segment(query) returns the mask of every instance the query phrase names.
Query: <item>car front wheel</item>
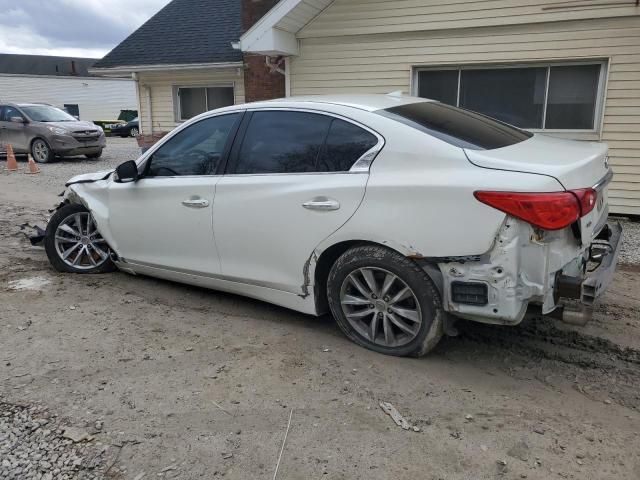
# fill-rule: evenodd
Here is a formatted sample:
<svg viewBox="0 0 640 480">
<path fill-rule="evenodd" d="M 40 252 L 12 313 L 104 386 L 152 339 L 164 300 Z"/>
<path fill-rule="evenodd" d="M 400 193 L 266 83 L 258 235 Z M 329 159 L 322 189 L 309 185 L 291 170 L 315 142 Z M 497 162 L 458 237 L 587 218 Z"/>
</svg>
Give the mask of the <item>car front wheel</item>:
<svg viewBox="0 0 640 480">
<path fill-rule="evenodd" d="M 137 137 L 139 135 L 139 131 L 138 128 L 134 127 L 130 129 L 130 136 L 133 137 Z"/>
<path fill-rule="evenodd" d="M 45 250 L 51 264 L 58 272 L 81 273 L 102 273 L 116 269 L 111 259 L 109 247 L 98 231 L 92 215 L 85 207 L 75 204 L 70 204 L 62 207 L 54 214 L 47 225 L 44 242 Z"/>
<path fill-rule="evenodd" d="M 422 356 L 434 348 L 443 335 L 443 313 L 439 292 L 424 270 L 411 260 L 390 249 L 377 246 L 362 246 L 349 249 L 334 264 L 329 274 L 327 289 L 329 305 L 338 325 L 348 338 L 367 348 L 380 353 L 399 356 Z"/>
<path fill-rule="evenodd" d="M 46 163 L 50 162 L 54 160 L 54 153 L 49 146 L 45 140 L 38 138 L 33 141 L 31 147 L 31 154 L 34 160 L 39 163 Z"/>
</svg>

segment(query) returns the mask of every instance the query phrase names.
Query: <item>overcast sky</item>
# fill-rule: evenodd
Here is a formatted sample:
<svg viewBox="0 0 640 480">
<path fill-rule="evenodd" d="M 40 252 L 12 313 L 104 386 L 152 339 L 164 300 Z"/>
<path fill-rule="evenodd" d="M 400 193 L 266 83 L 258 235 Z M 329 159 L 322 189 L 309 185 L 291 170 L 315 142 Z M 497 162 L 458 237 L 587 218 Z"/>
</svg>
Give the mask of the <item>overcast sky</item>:
<svg viewBox="0 0 640 480">
<path fill-rule="evenodd" d="M 0 0 L 0 53 L 37 54 L 101 58 L 171 0 Z"/>
</svg>

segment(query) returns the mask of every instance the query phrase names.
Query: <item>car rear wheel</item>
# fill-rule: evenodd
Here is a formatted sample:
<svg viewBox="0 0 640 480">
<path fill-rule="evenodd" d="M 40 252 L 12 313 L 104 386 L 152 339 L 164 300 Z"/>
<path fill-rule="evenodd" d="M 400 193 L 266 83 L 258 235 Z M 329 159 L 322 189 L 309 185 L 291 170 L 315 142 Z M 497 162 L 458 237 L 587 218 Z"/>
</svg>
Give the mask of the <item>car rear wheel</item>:
<svg viewBox="0 0 640 480">
<path fill-rule="evenodd" d="M 139 131 L 138 128 L 134 128 L 136 127 L 132 128 L 131 128 L 130 132 L 130 136 L 133 137 L 137 137 L 139 135 Z"/>
<path fill-rule="evenodd" d="M 399 356 L 422 356 L 434 348 L 443 335 L 443 312 L 439 293 L 428 275 L 413 261 L 390 249 L 376 246 L 364 246 L 353 248 L 344 253 L 333 266 L 329 274 L 327 289 L 329 305 L 338 325 L 348 338 L 367 348 L 380 353 Z"/>
<path fill-rule="evenodd" d="M 59 209 L 52 217 L 47 226 L 44 242 L 45 250 L 52 266 L 59 272 L 80 273 L 102 273 L 112 271 L 116 268 L 110 258 L 110 248 L 98 231 L 92 215 L 85 207 L 75 204 L 69 204 Z"/>
<path fill-rule="evenodd" d="M 87 159 L 97 159 L 101 157 L 103 152 L 102 148 L 99 152 L 91 154 L 85 155 Z"/>
<path fill-rule="evenodd" d="M 55 156 L 53 152 L 45 140 L 37 138 L 33 141 L 31 145 L 31 154 L 34 160 L 39 163 L 47 163 L 53 161 Z"/>
</svg>

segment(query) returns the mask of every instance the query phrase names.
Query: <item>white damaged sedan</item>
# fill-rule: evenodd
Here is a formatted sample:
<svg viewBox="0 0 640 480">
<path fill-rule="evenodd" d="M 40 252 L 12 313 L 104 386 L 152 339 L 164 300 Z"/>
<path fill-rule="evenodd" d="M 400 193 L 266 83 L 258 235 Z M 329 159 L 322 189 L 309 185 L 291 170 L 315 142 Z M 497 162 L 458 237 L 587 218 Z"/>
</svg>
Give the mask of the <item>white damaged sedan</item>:
<svg viewBox="0 0 640 480">
<path fill-rule="evenodd" d="M 112 172 L 78 176 L 69 181 L 65 197 L 46 229 L 45 247 L 52 266 L 62 272 L 89 273 L 122 270 L 249 296 L 316 316 L 330 311 L 345 334 L 354 342 L 383 354 L 420 356 L 431 350 L 456 318 L 507 325 L 520 324 L 530 307 L 572 323 L 584 324 L 590 317 L 593 302 L 613 280 L 622 227 L 608 222 L 607 188 L 612 176 L 604 144 L 563 140 L 532 134 L 472 112 L 423 99 L 391 94 L 305 97 L 233 106 L 205 113 L 179 127 L 135 161 L 125 162 Z"/>
</svg>

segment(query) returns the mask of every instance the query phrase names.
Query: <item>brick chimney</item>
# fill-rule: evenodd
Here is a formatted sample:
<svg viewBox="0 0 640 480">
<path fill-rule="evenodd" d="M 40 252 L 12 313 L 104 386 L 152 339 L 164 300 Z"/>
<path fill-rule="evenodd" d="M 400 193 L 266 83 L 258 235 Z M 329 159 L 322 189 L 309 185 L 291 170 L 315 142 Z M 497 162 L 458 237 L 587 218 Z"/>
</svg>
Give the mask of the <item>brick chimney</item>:
<svg viewBox="0 0 640 480">
<path fill-rule="evenodd" d="M 286 93 L 284 75 L 277 72 L 271 72 L 265 61 L 265 57 L 261 55 L 250 54 L 244 53 L 244 62 L 247 67 L 244 72 L 245 96 L 246 101 L 250 102 L 270 99 L 284 97 Z M 278 0 L 242 0 L 242 12 L 243 30 L 246 31 L 268 12 L 274 5 L 278 3 Z"/>
</svg>

